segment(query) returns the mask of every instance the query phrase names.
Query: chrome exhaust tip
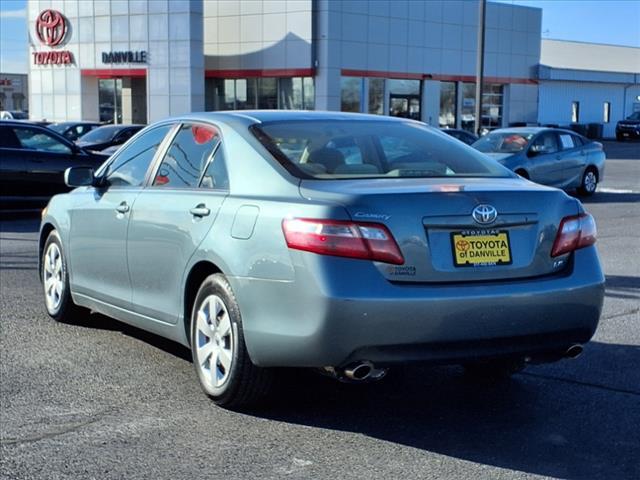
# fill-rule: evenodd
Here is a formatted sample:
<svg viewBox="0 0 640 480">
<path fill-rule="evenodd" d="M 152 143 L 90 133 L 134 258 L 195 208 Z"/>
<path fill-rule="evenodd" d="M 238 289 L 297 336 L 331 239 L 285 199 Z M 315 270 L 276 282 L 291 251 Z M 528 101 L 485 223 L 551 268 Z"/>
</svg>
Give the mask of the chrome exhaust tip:
<svg viewBox="0 0 640 480">
<path fill-rule="evenodd" d="M 583 346 L 579 344 L 576 344 L 571 346 L 566 350 L 565 354 L 565 358 L 569 358 L 574 359 L 578 357 L 582 354 L 583 350 Z"/>
<path fill-rule="evenodd" d="M 344 373 L 345 377 L 350 380 L 357 381 L 363 381 L 367 379 L 371 374 L 374 369 L 373 364 L 367 361 L 363 361 L 361 362 L 355 363 L 345 368 Z"/>
</svg>

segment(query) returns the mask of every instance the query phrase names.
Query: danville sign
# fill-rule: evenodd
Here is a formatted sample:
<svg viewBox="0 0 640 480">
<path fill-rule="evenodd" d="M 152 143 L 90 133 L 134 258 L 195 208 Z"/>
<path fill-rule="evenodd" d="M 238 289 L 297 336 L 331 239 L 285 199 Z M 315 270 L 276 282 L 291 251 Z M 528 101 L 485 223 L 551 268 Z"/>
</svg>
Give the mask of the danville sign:
<svg viewBox="0 0 640 480">
<path fill-rule="evenodd" d="M 102 52 L 102 63 L 147 63 L 147 51 L 114 51 L 112 52 Z"/>
<path fill-rule="evenodd" d="M 36 19 L 35 26 L 35 33 L 41 44 L 52 48 L 62 45 L 66 37 L 69 30 L 68 20 L 58 11 L 50 9 L 42 11 Z M 64 65 L 73 64 L 73 57 L 71 52 L 67 50 L 50 50 L 46 51 L 38 51 L 32 52 L 34 64 L 39 65 L 47 65 L 51 64 Z"/>
</svg>

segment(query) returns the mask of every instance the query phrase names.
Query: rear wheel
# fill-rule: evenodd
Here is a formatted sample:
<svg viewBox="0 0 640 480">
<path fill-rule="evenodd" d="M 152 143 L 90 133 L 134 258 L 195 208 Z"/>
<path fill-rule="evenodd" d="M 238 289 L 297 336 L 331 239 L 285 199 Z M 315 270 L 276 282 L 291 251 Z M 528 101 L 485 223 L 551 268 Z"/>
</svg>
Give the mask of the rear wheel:
<svg viewBox="0 0 640 480">
<path fill-rule="evenodd" d="M 526 179 L 528 179 L 530 178 L 528 174 L 525 170 L 519 169 L 521 170 L 517 170 L 515 173 Z"/>
<path fill-rule="evenodd" d="M 88 313 L 86 309 L 79 307 L 74 304 L 70 294 L 69 281 L 66 259 L 63 252 L 62 243 L 56 230 L 52 230 L 45 243 L 41 260 L 40 270 L 44 293 L 45 306 L 49 315 L 57 321 L 72 322 L 82 315 Z"/>
<path fill-rule="evenodd" d="M 498 381 L 507 379 L 512 375 L 523 371 L 526 366 L 525 362 L 523 360 L 511 359 L 506 360 L 493 360 L 477 362 L 464 365 L 466 375 L 472 379 L 490 381 Z"/>
<path fill-rule="evenodd" d="M 578 193 L 583 196 L 590 196 L 594 194 L 597 188 L 598 180 L 597 172 L 593 168 L 589 167 L 585 172 L 582 179 L 581 185 L 578 189 Z"/>
<path fill-rule="evenodd" d="M 623 142 L 624 140 L 624 136 L 620 134 L 616 134 L 616 140 L 620 142 Z"/>
<path fill-rule="evenodd" d="M 255 366 L 250 359 L 245 344 L 240 310 L 230 285 L 223 274 L 214 274 L 205 279 L 196 296 L 191 316 L 191 346 L 194 365 L 201 385 L 206 394 L 218 405 L 230 408 L 238 407 L 254 403 L 267 395 L 272 385 L 273 371 Z"/>
</svg>

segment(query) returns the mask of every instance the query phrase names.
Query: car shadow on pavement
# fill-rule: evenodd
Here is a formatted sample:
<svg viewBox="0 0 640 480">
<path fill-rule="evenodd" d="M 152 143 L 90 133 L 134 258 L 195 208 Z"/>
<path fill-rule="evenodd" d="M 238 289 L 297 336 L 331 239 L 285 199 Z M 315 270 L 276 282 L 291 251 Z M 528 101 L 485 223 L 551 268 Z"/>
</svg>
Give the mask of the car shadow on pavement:
<svg viewBox="0 0 640 480">
<path fill-rule="evenodd" d="M 581 202 L 585 204 L 614 203 L 636 203 L 640 202 L 640 193 L 624 193 L 602 192 L 596 192 L 592 197 L 577 197 Z"/>
<path fill-rule="evenodd" d="M 610 275 L 606 275 L 605 291 L 605 295 L 610 297 L 626 299 L 640 299 L 640 277 L 630 276 Z"/>
<path fill-rule="evenodd" d="M 533 366 L 508 381 L 493 385 L 471 380 L 458 367 L 408 367 L 390 371 L 389 376 L 377 384 L 347 385 L 304 372 L 291 372 L 280 387 L 280 391 L 268 405 L 251 414 L 264 418 L 318 428 L 352 432 L 426 451 L 487 465 L 540 475 L 571 479 L 594 478 L 640 478 L 640 428 L 640 371 L 640 347 L 591 342 L 582 360 L 561 362 L 551 365 Z M 595 374 L 589 365 L 598 365 L 598 371 L 608 375 Z"/>
</svg>

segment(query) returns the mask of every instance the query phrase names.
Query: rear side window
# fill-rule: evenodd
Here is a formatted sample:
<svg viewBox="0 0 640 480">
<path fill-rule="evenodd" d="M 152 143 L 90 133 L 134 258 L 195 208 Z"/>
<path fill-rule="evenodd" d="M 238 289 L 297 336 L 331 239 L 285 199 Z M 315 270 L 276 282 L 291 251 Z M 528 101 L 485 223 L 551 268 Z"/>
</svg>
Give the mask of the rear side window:
<svg viewBox="0 0 640 480">
<path fill-rule="evenodd" d="M 163 140 L 172 127 L 172 125 L 162 125 L 146 132 L 131 143 L 119 150 L 116 158 L 107 168 L 105 175 L 110 185 L 115 186 L 141 186 L 143 183 L 150 164 Z"/>
<path fill-rule="evenodd" d="M 300 178 L 335 179 L 373 178 L 439 177 L 507 177 L 511 175 L 508 170 L 479 152 L 436 130 L 415 122 L 346 120 L 296 120 L 264 123 L 250 127 L 253 133 L 282 165 L 291 173 Z"/>
<path fill-rule="evenodd" d="M 223 145 L 221 143 L 217 148 L 213 158 L 210 163 L 209 163 L 200 183 L 200 187 L 203 188 L 221 190 L 228 190 L 229 186 L 229 182 Z"/>
<path fill-rule="evenodd" d="M 186 188 L 195 188 L 199 185 L 201 174 L 205 169 L 212 154 L 220 141 L 219 133 L 214 127 L 206 125 L 186 124 L 181 126 L 159 167 L 154 180 L 153 185 L 157 187 Z"/>
<path fill-rule="evenodd" d="M 575 142 L 575 138 L 577 138 L 570 134 L 560 134 L 559 137 L 561 145 L 563 150 L 567 150 L 575 148 L 577 146 Z"/>
<path fill-rule="evenodd" d="M 46 152 L 55 153 L 71 154 L 72 152 L 70 148 L 59 140 L 46 132 L 42 131 L 38 129 L 21 127 L 14 127 L 13 130 L 22 148 L 27 149 Z"/>
</svg>

